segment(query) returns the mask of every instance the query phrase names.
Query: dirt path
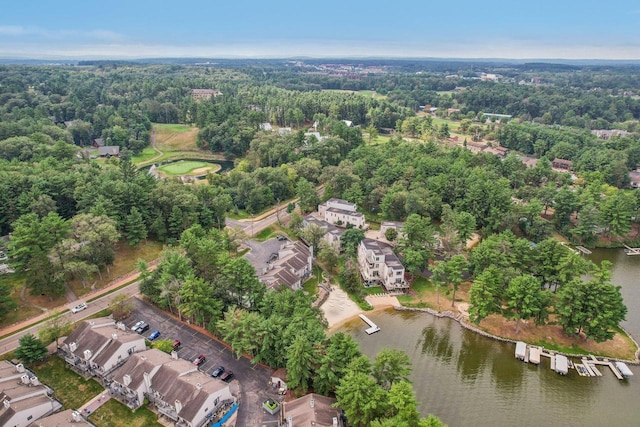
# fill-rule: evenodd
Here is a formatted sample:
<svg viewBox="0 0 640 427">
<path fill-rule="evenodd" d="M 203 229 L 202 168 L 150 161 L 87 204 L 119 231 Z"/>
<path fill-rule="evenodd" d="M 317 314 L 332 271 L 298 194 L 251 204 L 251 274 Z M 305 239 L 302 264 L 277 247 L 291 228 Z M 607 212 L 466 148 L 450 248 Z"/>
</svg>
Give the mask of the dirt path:
<svg viewBox="0 0 640 427">
<path fill-rule="evenodd" d="M 164 154 L 161 150 L 157 148 L 156 141 L 156 129 L 152 127 L 152 132 L 150 138 L 150 142 L 151 146 L 158 154 L 158 155 L 147 161 L 144 163 L 154 163 L 156 159 L 160 159 L 163 155 Z"/>
</svg>

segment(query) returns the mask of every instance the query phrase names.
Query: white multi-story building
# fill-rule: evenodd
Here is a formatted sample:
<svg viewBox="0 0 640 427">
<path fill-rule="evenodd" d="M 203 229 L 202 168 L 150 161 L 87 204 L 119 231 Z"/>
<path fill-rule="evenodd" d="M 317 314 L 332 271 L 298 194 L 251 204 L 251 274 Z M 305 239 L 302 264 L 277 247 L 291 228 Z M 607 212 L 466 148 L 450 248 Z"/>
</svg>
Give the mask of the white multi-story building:
<svg viewBox="0 0 640 427">
<path fill-rule="evenodd" d="M 38 378 L 21 364 L 16 365 L 4 360 L 0 362 L 0 426 L 6 426 L 27 427 L 40 418 L 56 412 L 62 407 L 61 403 L 52 398 L 53 390 L 39 382 Z"/>
<path fill-rule="evenodd" d="M 146 344 L 143 336 L 129 330 L 122 324 L 117 324 L 112 318 L 98 318 L 82 322 L 65 340 L 63 344 L 59 349 L 60 353 L 72 369 L 86 377 L 96 376 L 103 377 L 118 366 L 125 362 L 130 355 L 136 352 L 146 350 Z"/>
<path fill-rule="evenodd" d="M 382 285 L 387 291 L 407 290 L 409 285 L 404 278 L 405 271 L 404 267 L 397 256 L 393 252 L 391 246 L 376 240 L 365 238 L 360 243 L 358 247 L 358 262 L 361 275 L 366 282 Z"/>
<path fill-rule="evenodd" d="M 318 206 L 318 213 L 323 220 L 331 224 L 343 227 L 347 227 L 350 225 L 356 228 L 366 229 L 367 225 L 363 214 L 357 211 L 357 205 L 342 199 L 332 198 Z"/>
<path fill-rule="evenodd" d="M 212 415 L 224 405 L 236 402 L 236 398 L 232 395 L 228 384 L 201 371 L 194 364 L 182 359 L 178 359 L 175 353 L 171 356 L 157 349 L 153 349 L 134 354 L 126 363 L 114 371 L 109 388 L 111 395 L 133 409 L 140 407 L 146 398 L 155 405 L 159 413 L 173 420 L 176 426 L 185 427 L 198 427 L 209 425 Z"/>
</svg>

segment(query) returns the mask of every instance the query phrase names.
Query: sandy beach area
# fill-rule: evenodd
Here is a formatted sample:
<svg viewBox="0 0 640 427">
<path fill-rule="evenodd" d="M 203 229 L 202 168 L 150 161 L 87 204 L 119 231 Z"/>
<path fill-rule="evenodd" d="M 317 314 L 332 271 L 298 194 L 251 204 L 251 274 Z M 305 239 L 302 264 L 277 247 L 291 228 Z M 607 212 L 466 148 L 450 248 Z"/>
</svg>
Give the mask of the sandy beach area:
<svg viewBox="0 0 640 427">
<path fill-rule="evenodd" d="M 348 320 L 364 312 L 357 304 L 350 299 L 346 292 L 334 285 L 326 301 L 320 307 L 324 313 L 324 315 L 328 322 L 329 329 L 333 329 Z M 396 297 L 389 295 L 383 295 L 379 296 L 367 296 L 365 300 L 374 307 L 374 310 L 400 305 Z"/>
</svg>

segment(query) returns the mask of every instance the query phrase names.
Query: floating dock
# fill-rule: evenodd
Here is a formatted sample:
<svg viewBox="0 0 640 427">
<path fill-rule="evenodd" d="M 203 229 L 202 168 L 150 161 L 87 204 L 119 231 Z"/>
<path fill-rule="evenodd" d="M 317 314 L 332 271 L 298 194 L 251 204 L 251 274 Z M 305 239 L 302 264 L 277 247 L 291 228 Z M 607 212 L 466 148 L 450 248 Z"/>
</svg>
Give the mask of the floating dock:
<svg viewBox="0 0 640 427">
<path fill-rule="evenodd" d="M 540 364 L 541 350 L 541 348 L 537 347 L 530 347 L 529 350 L 529 362 L 538 365 Z"/>
<path fill-rule="evenodd" d="M 633 376 L 633 373 L 628 366 L 624 363 L 616 360 L 615 365 L 618 370 L 624 377 L 628 377 Z"/>
<path fill-rule="evenodd" d="M 625 247 L 625 253 L 628 255 L 640 255 L 640 248 L 632 248 L 626 245 L 624 245 Z"/>
<path fill-rule="evenodd" d="M 564 355 L 558 354 L 546 350 L 542 347 L 528 345 L 524 342 L 516 341 L 515 357 L 520 360 L 526 363 L 539 364 L 542 357 L 548 357 L 550 362 L 550 369 L 562 375 L 567 375 L 570 369 L 575 369 L 580 376 L 597 377 L 602 377 L 601 366 L 608 367 L 617 379 L 622 380 L 634 376 L 631 370 L 624 362 L 613 362 L 605 358 L 599 359 L 592 355 L 581 358 L 581 363 L 574 363 Z"/>
<path fill-rule="evenodd" d="M 359 317 L 370 326 L 370 327 L 365 330 L 366 333 L 370 335 L 376 332 L 380 331 L 380 328 L 369 319 L 363 314 L 360 314 Z"/>
<path fill-rule="evenodd" d="M 568 360 L 566 356 L 562 355 L 555 355 L 555 371 L 560 374 L 565 376 L 568 372 Z"/>
<path fill-rule="evenodd" d="M 520 360 L 524 361 L 527 356 L 527 347 L 526 343 L 519 341 L 516 344 L 515 353 L 515 357 Z"/>
</svg>

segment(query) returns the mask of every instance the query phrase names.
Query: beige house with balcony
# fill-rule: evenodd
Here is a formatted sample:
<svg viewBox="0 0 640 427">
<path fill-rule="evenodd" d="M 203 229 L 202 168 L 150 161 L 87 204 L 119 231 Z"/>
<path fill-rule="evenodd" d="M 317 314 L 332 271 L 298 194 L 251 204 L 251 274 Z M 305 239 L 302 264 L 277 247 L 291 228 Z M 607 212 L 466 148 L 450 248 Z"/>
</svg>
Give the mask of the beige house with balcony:
<svg viewBox="0 0 640 427">
<path fill-rule="evenodd" d="M 378 284 L 384 287 L 388 291 L 405 291 L 409 289 L 409 285 L 404 278 L 405 269 L 398 257 L 394 254 L 390 245 L 373 239 L 365 238 L 360 243 L 358 247 L 358 263 L 361 275 L 364 281 L 373 284 Z"/>
<path fill-rule="evenodd" d="M 116 323 L 112 318 L 97 318 L 84 321 L 66 338 L 63 344 L 59 349 L 59 353 L 73 370 L 87 378 L 94 376 L 103 378 L 113 370 L 125 362 L 133 353 L 146 350 L 145 338 L 141 335 L 131 331 L 122 323 Z"/>
<path fill-rule="evenodd" d="M 176 353 L 169 355 L 157 349 L 151 349 L 134 355 L 111 375 L 112 382 L 109 387 L 110 395 L 133 409 L 141 407 L 146 397 L 156 408 L 158 413 L 167 417 L 174 421 L 176 427 L 199 427 L 208 425 L 216 412 L 226 405 L 236 403 L 236 398 L 232 395 L 228 384 L 202 372 L 194 365 L 188 361 L 178 358 Z"/>
<path fill-rule="evenodd" d="M 53 390 L 39 382 L 38 378 L 21 364 L 15 365 L 3 359 L 0 363 L 0 426 L 21 427 L 27 427 L 37 420 L 58 411 L 62 407 L 61 403 L 53 398 Z"/>
</svg>

